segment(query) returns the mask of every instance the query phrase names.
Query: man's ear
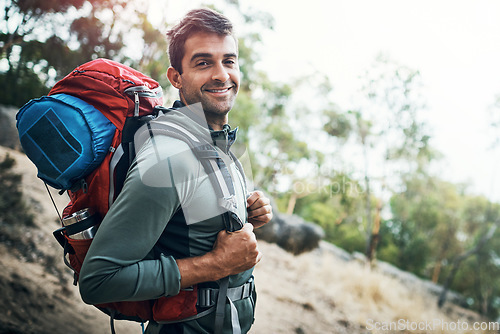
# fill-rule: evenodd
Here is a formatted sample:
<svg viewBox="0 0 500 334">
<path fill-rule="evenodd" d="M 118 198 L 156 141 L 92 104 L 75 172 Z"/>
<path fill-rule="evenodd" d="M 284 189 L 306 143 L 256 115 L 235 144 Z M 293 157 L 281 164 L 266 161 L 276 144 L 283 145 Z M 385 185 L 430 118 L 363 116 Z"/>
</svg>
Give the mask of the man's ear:
<svg viewBox="0 0 500 334">
<path fill-rule="evenodd" d="M 174 68 L 171 65 L 167 70 L 167 77 L 173 86 L 177 89 L 178 89 L 182 88 L 181 77 L 180 73 Z"/>
</svg>

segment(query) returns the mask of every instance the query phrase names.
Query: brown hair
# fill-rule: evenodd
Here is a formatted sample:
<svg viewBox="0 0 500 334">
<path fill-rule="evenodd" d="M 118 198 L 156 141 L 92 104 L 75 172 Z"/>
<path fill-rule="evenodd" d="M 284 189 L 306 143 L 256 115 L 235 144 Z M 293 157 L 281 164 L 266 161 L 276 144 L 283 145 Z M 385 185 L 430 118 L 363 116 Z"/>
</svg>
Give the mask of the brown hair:
<svg viewBox="0 0 500 334">
<path fill-rule="evenodd" d="M 232 23 L 223 15 L 211 9 L 195 9 L 190 11 L 184 16 L 180 22 L 173 27 L 166 33 L 169 40 L 168 52 L 171 66 L 177 70 L 182 75 L 182 65 L 181 63 L 185 52 L 184 45 L 187 39 L 194 33 L 202 31 L 203 32 L 210 32 L 222 35 L 230 35 L 234 37 Z"/>
</svg>

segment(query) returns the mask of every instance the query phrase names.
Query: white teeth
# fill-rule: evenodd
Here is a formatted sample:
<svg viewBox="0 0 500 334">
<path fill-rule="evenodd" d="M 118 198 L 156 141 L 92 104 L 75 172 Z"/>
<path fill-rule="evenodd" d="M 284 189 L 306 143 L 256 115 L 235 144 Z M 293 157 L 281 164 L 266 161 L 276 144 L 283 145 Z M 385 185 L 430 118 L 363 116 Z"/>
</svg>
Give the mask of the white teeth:
<svg viewBox="0 0 500 334">
<path fill-rule="evenodd" d="M 209 90 L 207 89 L 208 92 L 219 93 L 225 92 L 229 90 L 231 88 L 227 88 L 225 89 L 213 89 Z"/>
</svg>

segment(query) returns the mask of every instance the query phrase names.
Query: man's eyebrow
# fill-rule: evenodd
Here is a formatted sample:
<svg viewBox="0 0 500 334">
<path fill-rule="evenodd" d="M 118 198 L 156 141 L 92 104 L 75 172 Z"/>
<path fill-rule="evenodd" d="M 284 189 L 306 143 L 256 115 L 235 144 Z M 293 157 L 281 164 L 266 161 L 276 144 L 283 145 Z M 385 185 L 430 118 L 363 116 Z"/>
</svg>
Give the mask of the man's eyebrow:
<svg viewBox="0 0 500 334">
<path fill-rule="evenodd" d="M 198 58 L 212 58 L 213 56 L 212 54 L 208 53 L 196 53 L 191 57 L 191 61 L 192 61 Z"/>
<path fill-rule="evenodd" d="M 201 52 L 202 53 L 195 53 L 191 58 L 191 62 L 198 58 L 213 58 L 213 54 L 209 53 L 205 53 Z M 235 53 L 226 53 L 228 54 L 224 54 L 224 58 L 237 58 L 237 54 Z"/>
</svg>

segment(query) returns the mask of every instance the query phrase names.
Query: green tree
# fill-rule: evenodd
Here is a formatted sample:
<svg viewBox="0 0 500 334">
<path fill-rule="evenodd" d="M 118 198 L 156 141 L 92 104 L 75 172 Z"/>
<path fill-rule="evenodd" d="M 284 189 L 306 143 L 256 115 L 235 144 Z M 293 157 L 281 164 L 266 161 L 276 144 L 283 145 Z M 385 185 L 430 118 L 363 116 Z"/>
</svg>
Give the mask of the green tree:
<svg viewBox="0 0 500 334">
<path fill-rule="evenodd" d="M 0 74 L 0 83 L 4 88 L 0 94 L 0 103 L 20 106 L 32 97 L 42 95 L 48 91 L 43 78 L 47 76 L 51 64 L 41 56 L 46 49 L 43 42 L 48 41 L 47 48 L 53 47 L 56 53 L 61 51 L 62 43 L 54 34 L 55 22 L 61 18 L 57 13 L 66 12 L 71 8 L 79 8 L 83 5 L 83 1 L 41 1 L 37 2 L 24 0 L 18 1 L 2 0 L 3 18 L 0 22 L 0 54 L 2 61 L 2 68 Z M 42 41 L 38 40 L 36 36 L 45 35 Z M 44 26 L 44 32 L 39 28 Z"/>
<path fill-rule="evenodd" d="M 393 242 L 401 252 L 396 258 L 382 260 L 389 260 L 401 268 L 415 273 L 420 276 L 431 278 L 436 282 L 440 279 L 441 264 L 462 250 L 458 237 L 461 226 L 459 211 L 462 202 L 458 191 L 455 185 L 430 177 L 419 177 L 407 178 L 403 192 L 393 194 L 390 202 L 392 215 L 392 219 L 388 221 L 383 233 L 387 233 L 387 242 L 381 245 L 382 249 Z"/>
<path fill-rule="evenodd" d="M 30 99 L 47 93 L 51 86 L 81 63 L 100 57 L 112 59 L 133 65 L 138 65 L 126 54 L 124 35 L 140 31 L 148 27 L 145 2 L 130 2 L 123 0 L 86 0 L 58 1 L 2 0 L 4 19 L 0 25 L 0 52 L 1 57 L 0 82 L 4 88 L 0 94 L 0 103 L 21 106 Z M 151 42 L 151 29 L 148 34 L 141 34 Z M 153 49 L 157 45 L 152 43 L 147 46 Z M 146 55 L 151 58 L 151 52 Z M 138 41 L 139 45 L 144 43 Z"/>
<path fill-rule="evenodd" d="M 492 202 L 481 196 L 463 196 L 463 203 L 460 211 L 463 222 L 461 230 L 460 239 L 463 248 L 462 252 L 454 254 L 443 269 L 445 275 L 442 282 L 446 288 L 438 301 L 440 306 L 444 305 L 446 289 L 450 288 L 462 292 L 470 301 L 470 307 L 492 318 L 500 316 L 500 301 L 498 297 L 500 293 L 500 284 L 497 279 L 500 272 L 500 242 L 498 241 L 500 220 L 500 204 Z"/>
<path fill-rule="evenodd" d="M 264 99 L 265 103 L 263 107 L 267 112 L 263 134 L 259 143 L 262 148 L 258 159 L 264 162 L 261 171 L 262 178 L 272 192 L 281 198 L 282 205 L 281 209 L 289 214 L 296 213 L 295 206 L 298 200 L 318 192 L 327 187 L 335 173 L 332 168 L 337 151 L 341 149 L 341 142 L 347 139 L 350 128 L 349 120 L 344 115 L 338 106 L 331 101 L 330 97 L 332 90 L 331 84 L 325 75 L 318 73 L 313 73 L 309 75 L 291 80 L 289 84 L 275 85 L 275 89 L 268 89 Z"/>
<path fill-rule="evenodd" d="M 354 119 L 355 131 L 363 153 L 364 165 L 365 208 L 366 244 L 365 253 L 370 261 L 374 259 L 381 230 L 381 212 L 383 208 L 382 196 L 387 192 L 402 186 L 404 176 L 416 173 L 424 173 L 429 163 L 435 156 L 429 145 L 430 136 L 427 132 L 426 124 L 420 120 L 419 112 L 424 109 L 425 105 L 421 91 L 422 84 L 419 72 L 395 62 L 383 56 L 379 56 L 373 65 L 366 72 L 363 78 L 365 83 L 361 90 L 360 104 L 351 113 Z M 375 180 L 379 191 L 375 200 L 372 189 Z"/>
<path fill-rule="evenodd" d="M 328 184 L 307 196 L 297 199 L 295 213 L 301 216 L 308 221 L 313 222 L 321 226 L 325 233 L 325 240 L 335 244 L 344 249 L 350 252 L 359 251 L 364 248 L 365 241 L 365 237 L 363 233 L 363 222 L 360 218 L 364 203 L 363 198 L 363 189 L 359 182 L 352 178 L 348 175 L 337 172 L 333 176 Z"/>
<path fill-rule="evenodd" d="M 500 244 L 498 240 L 498 226 L 500 222 L 500 204 L 493 203 L 484 197 L 467 195 L 464 186 L 449 183 L 434 177 L 419 174 L 406 179 L 404 189 L 393 195 L 390 201 L 392 216 L 382 227 L 384 237 L 380 243 L 379 258 L 391 262 L 401 268 L 444 285 L 444 290 L 438 301 L 440 307 L 445 303 L 447 289 L 452 289 L 461 293 L 466 297 L 473 309 L 493 318 L 498 317 L 500 306 L 498 296 L 500 292 L 500 284 L 497 278 L 500 273 Z"/>
</svg>

